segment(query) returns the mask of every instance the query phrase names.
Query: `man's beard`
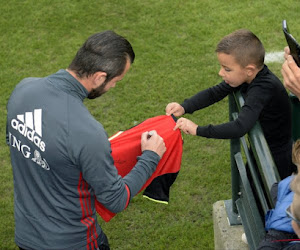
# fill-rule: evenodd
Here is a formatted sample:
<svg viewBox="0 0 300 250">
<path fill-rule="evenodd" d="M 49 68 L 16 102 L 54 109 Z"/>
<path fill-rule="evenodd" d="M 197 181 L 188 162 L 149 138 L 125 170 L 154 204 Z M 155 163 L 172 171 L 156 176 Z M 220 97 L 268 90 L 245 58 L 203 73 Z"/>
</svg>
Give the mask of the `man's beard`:
<svg viewBox="0 0 300 250">
<path fill-rule="evenodd" d="M 101 96 L 102 95 L 108 91 L 105 91 L 104 89 L 106 86 L 108 82 L 109 81 L 105 81 L 103 84 L 96 88 L 91 90 L 92 91 L 88 94 L 87 98 L 90 99 L 94 99 Z"/>
</svg>

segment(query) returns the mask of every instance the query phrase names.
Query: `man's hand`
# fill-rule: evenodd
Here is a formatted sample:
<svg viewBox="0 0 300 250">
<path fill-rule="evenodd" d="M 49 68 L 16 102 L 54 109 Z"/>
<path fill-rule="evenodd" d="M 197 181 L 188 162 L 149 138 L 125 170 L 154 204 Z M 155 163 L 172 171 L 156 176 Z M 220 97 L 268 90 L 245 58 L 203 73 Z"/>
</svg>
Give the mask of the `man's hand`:
<svg viewBox="0 0 300 250">
<path fill-rule="evenodd" d="M 284 57 L 286 61 L 287 59 L 287 58 L 290 54 L 290 50 L 288 46 L 287 45 L 284 49 Z"/>
<path fill-rule="evenodd" d="M 286 59 L 282 66 L 281 72 L 283 77 L 284 85 L 286 88 L 290 90 L 293 94 L 297 96 L 300 101 L 300 69 L 295 62 L 291 55 L 289 55 L 290 51 L 288 47 L 287 47 L 283 50 L 285 51 L 284 58 Z"/>
<path fill-rule="evenodd" d="M 166 147 L 163 138 L 157 134 L 158 133 L 154 130 L 151 130 L 153 131 L 143 133 L 141 139 L 141 147 L 142 153 L 144 150 L 148 150 L 153 151 L 156 153 L 162 158 L 166 150 Z"/>
<path fill-rule="evenodd" d="M 178 119 L 175 128 L 174 126 L 174 130 L 178 129 L 178 128 L 184 132 L 186 134 L 196 135 L 197 131 L 197 127 L 199 126 L 188 119 L 184 118 L 179 118 L 181 119 Z"/>
<path fill-rule="evenodd" d="M 183 115 L 185 112 L 184 108 L 179 104 L 175 102 L 171 102 L 173 103 L 169 103 L 166 107 L 166 115 L 170 116 L 170 115 L 174 114 L 173 115 L 177 117 Z"/>
</svg>

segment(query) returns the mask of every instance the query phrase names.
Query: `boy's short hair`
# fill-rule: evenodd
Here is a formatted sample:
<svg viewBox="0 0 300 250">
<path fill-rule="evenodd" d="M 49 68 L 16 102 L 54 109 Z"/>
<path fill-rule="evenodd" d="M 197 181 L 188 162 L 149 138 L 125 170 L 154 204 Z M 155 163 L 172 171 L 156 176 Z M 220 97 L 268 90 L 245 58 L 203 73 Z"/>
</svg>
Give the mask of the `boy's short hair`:
<svg viewBox="0 0 300 250">
<path fill-rule="evenodd" d="M 298 170 L 298 174 L 294 177 L 291 183 L 291 189 L 293 190 L 294 194 L 293 202 L 292 203 L 293 210 L 293 214 L 299 221 L 300 219 L 300 177 L 299 173 L 300 167 L 300 141 L 299 139 L 294 143 L 292 151 L 292 157 L 293 163 L 297 166 Z"/>
<path fill-rule="evenodd" d="M 258 68 L 262 68 L 264 64 L 265 50 L 263 45 L 256 35 L 250 31 L 246 29 L 241 29 L 236 31 L 224 37 L 218 44 L 216 50 L 217 53 L 224 53 L 233 56 L 236 60 L 236 61 L 240 66 L 245 67 L 250 64 L 254 64 Z"/>
</svg>

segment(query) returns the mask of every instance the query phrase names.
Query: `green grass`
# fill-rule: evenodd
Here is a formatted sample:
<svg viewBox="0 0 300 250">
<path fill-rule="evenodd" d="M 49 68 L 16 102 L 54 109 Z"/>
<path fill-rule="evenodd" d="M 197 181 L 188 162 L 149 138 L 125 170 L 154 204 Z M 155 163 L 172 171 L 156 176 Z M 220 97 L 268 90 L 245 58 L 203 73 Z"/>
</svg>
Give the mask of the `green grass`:
<svg viewBox="0 0 300 250">
<path fill-rule="evenodd" d="M 244 0 L 223 1 L 211 0 L 150 0 L 146 1 L 114 0 L 107 1 L 45 0 L 36 1 L 28 0 L 2 1 L 0 8 L 0 45 L 0 77 L 1 81 L 0 104 L 0 131 L 2 139 L 0 143 L 0 222 L 0 249 L 16 249 L 14 241 L 13 192 L 13 181 L 8 148 L 5 143 L 6 103 L 13 88 L 22 78 L 30 76 L 42 77 L 67 67 L 80 45 L 93 33 L 110 29 L 126 37 L 132 44 L 136 54 L 136 60 L 129 72 L 118 86 L 99 99 L 85 102 L 92 114 L 103 124 L 109 135 L 127 128 L 150 117 L 163 114 L 166 104 L 172 101 L 181 102 L 198 91 L 218 83 L 220 79 L 218 75 L 219 66 L 214 51 L 217 43 L 225 35 L 239 28 L 251 29 L 262 41 L 267 52 L 282 51 L 286 44 L 281 29 L 281 21 L 286 18 L 294 36 L 300 40 L 299 1 L 285 0 L 248 1 Z M 230 162 L 229 157 L 229 141 L 200 138 L 184 135 L 184 150 L 180 174 L 172 187 L 169 205 L 157 204 L 144 199 L 139 195 L 133 199 L 127 210 L 119 214 L 108 223 L 99 220 L 102 227 L 108 236 L 112 249 L 214 249 L 212 206 L 214 202 L 231 198 Z M 228 120 L 228 99 L 187 117 L 200 125 L 223 123 Z M 270 67 L 281 79 L 280 64 L 272 63 Z"/>
</svg>

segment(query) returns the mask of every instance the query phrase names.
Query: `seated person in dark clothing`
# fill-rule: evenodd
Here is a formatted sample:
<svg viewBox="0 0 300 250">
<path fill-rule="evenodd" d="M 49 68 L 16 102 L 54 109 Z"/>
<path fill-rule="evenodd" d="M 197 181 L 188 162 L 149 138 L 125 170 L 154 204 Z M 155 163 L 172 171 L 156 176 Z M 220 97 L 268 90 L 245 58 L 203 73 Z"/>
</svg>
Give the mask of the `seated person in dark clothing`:
<svg viewBox="0 0 300 250">
<path fill-rule="evenodd" d="M 300 233 L 300 178 L 299 174 L 287 177 L 283 180 L 277 185 L 273 185 L 274 189 L 278 188 L 277 197 L 273 197 L 277 199 L 275 208 L 269 211 L 266 216 L 266 227 L 267 233 L 265 237 L 260 244 L 258 250 L 277 249 L 281 249 L 288 250 L 300 249 L 300 239 L 299 241 Z M 299 171 L 300 161 L 300 140 L 297 140 L 293 147 L 293 162 L 297 165 Z"/>
</svg>

